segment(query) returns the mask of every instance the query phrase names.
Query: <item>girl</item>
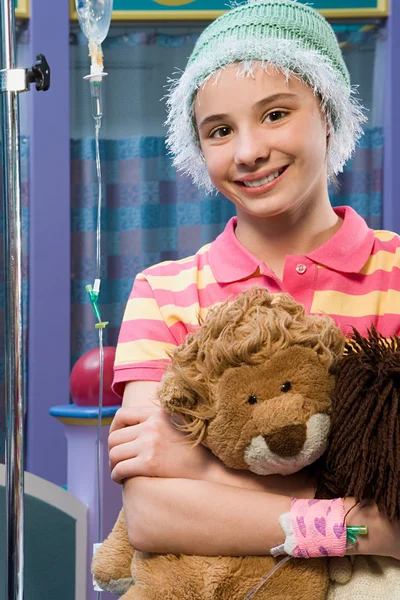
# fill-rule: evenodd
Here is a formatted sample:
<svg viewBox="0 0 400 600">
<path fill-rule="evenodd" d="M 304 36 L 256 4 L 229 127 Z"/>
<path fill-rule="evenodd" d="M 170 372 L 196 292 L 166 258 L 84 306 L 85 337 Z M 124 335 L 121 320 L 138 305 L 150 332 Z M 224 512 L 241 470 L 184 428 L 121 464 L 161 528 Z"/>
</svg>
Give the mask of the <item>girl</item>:
<svg viewBox="0 0 400 600">
<path fill-rule="evenodd" d="M 196 183 L 211 192 L 216 188 L 236 205 L 237 215 L 218 238 L 188 259 L 156 265 L 137 276 L 121 328 L 115 368 L 115 388 L 123 397 L 123 407 L 114 418 L 109 439 L 110 461 L 113 481 L 124 482 L 124 503 L 131 543 L 141 551 L 211 555 L 264 555 L 283 543 L 288 532 L 281 529 L 280 516 L 294 511 L 291 497 L 312 498 L 315 490 L 305 474 L 266 477 L 227 469 L 204 448 L 177 443 L 182 437 L 153 399 L 169 349 L 181 343 L 210 306 L 233 297 L 248 287 L 261 284 L 272 292 L 287 291 L 311 313 L 329 313 L 347 334 L 353 326 L 364 332 L 373 324 L 386 337 L 400 332 L 400 318 L 396 313 L 400 283 L 397 253 L 400 238 L 391 232 L 373 232 L 350 207 L 331 208 L 327 186 L 352 154 L 361 132 L 363 113 L 352 93 L 348 73 L 332 28 L 317 11 L 294 0 L 249 0 L 224 14 L 203 31 L 180 79 L 173 85 L 168 101 L 168 144 L 175 157 L 175 165 L 191 175 Z M 369 536 L 360 538 L 352 553 L 400 558 L 399 527 L 390 525 L 373 506 L 354 508 L 347 517 L 347 525 L 369 525 Z M 342 516 L 355 503 L 350 499 L 338 502 Z"/>
</svg>

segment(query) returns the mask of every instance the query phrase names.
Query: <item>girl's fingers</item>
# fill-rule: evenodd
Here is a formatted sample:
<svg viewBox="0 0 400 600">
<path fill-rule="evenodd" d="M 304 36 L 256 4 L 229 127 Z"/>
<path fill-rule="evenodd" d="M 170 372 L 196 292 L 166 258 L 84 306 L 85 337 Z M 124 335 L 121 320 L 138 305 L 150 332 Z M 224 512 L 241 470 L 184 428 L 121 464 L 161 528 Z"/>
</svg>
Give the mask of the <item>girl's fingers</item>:
<svg viewBox="0 0 400 600">
<path fill-rule="evenodd" d="M 109 434 L 108 441 L 108 447 L 109 451 L 116 446 L 120 444 L 124 444 L 128 442 L 134 441 L 138 436 L 140 434 L 141 424 L 137 425 L 129 426 L 116 430 Z"/>
<path fill-rule="evenodd" d="M 116 413 L 110 427 L 110 433 L 128 426 L 132 426 L 137 425 L 145 421 L 153 414 L 162 410 L 158 407 L 142 406 L 136 406 L 134 407 L 121 407 Z"/>
<path fill-rule="evenodd" d="M 114 467 L 111 472 L 111 478 L 114 482 L 118 483 L 122 483 L 126 479 L 134 476 L 137 474 L 135 468 L 136 463 L 137 459 L 135 458 L 130 458 L 130 459 L 117 463 Z"/>
<path fill-rule="evenodd" d="M 110 469 L 114 470 L 117 465 L 121 462 L 125 462 L 130 460 L 136 458 L 138 454 L 137 444 L 135 441 L 131 441 L 127 443 L 120 444 L 111 449 L 109 453 L 109 461 Z"/>
</svg>

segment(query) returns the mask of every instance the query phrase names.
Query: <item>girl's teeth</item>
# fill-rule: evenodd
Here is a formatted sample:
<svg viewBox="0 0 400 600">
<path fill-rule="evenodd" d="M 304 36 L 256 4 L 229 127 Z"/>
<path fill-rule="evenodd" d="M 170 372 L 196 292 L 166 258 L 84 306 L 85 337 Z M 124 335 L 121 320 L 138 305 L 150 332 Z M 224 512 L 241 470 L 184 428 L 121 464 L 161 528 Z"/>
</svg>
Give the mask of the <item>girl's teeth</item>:
<svg viewBox="0 0 400 600">
<path fill-rule="evenodd" d="M 243 182 L 246 187 L 258 187 L 264 185 L 269 182 L 273 181 L 276 178 L 282 173 L 284 169 L 283 168 L 278 171 L 266 177 L 256 181 L 250 182 Z"/>
</svg>

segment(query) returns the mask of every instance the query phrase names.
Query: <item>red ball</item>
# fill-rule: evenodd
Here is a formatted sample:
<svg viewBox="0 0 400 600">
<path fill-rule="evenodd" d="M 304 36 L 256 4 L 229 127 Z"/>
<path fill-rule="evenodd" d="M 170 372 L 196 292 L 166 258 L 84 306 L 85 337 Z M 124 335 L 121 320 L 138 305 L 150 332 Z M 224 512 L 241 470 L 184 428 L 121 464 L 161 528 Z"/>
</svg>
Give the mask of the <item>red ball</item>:
<svg viewBox="0 0 400 600">
<path fill-rule="evenodd" d="M 98 347 L 85 353 L 75 364 L 71 372 L 70 379 L 70 391 L 72 398 L 76 405 L 81 406 L 99 406 L 100 372 L 100 351 Z M 104 351 L 103 394 L 103 406 L 113 406 L 121 404 L 121 399 L 112 391 L 113 369 L 116 347 L 105 346 Z"/>
</svg>

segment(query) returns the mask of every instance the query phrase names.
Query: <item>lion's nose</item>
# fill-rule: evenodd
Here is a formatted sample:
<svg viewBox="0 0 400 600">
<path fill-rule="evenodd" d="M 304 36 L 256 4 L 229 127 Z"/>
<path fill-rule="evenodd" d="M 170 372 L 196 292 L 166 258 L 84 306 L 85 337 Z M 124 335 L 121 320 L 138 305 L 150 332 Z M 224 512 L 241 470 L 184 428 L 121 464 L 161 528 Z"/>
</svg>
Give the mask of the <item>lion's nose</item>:
<svg viewBox="0 0 400 600">
<path fill-rule="evenodd" d="M 306 426 L 301 424 L 296 425 L 291 425 L 285 426 L 272 434 L 263 436 L 270 450 L 281 457 L 291 457 L 297 455 L 303 447 L 306 440 Z"/>
</svg>

